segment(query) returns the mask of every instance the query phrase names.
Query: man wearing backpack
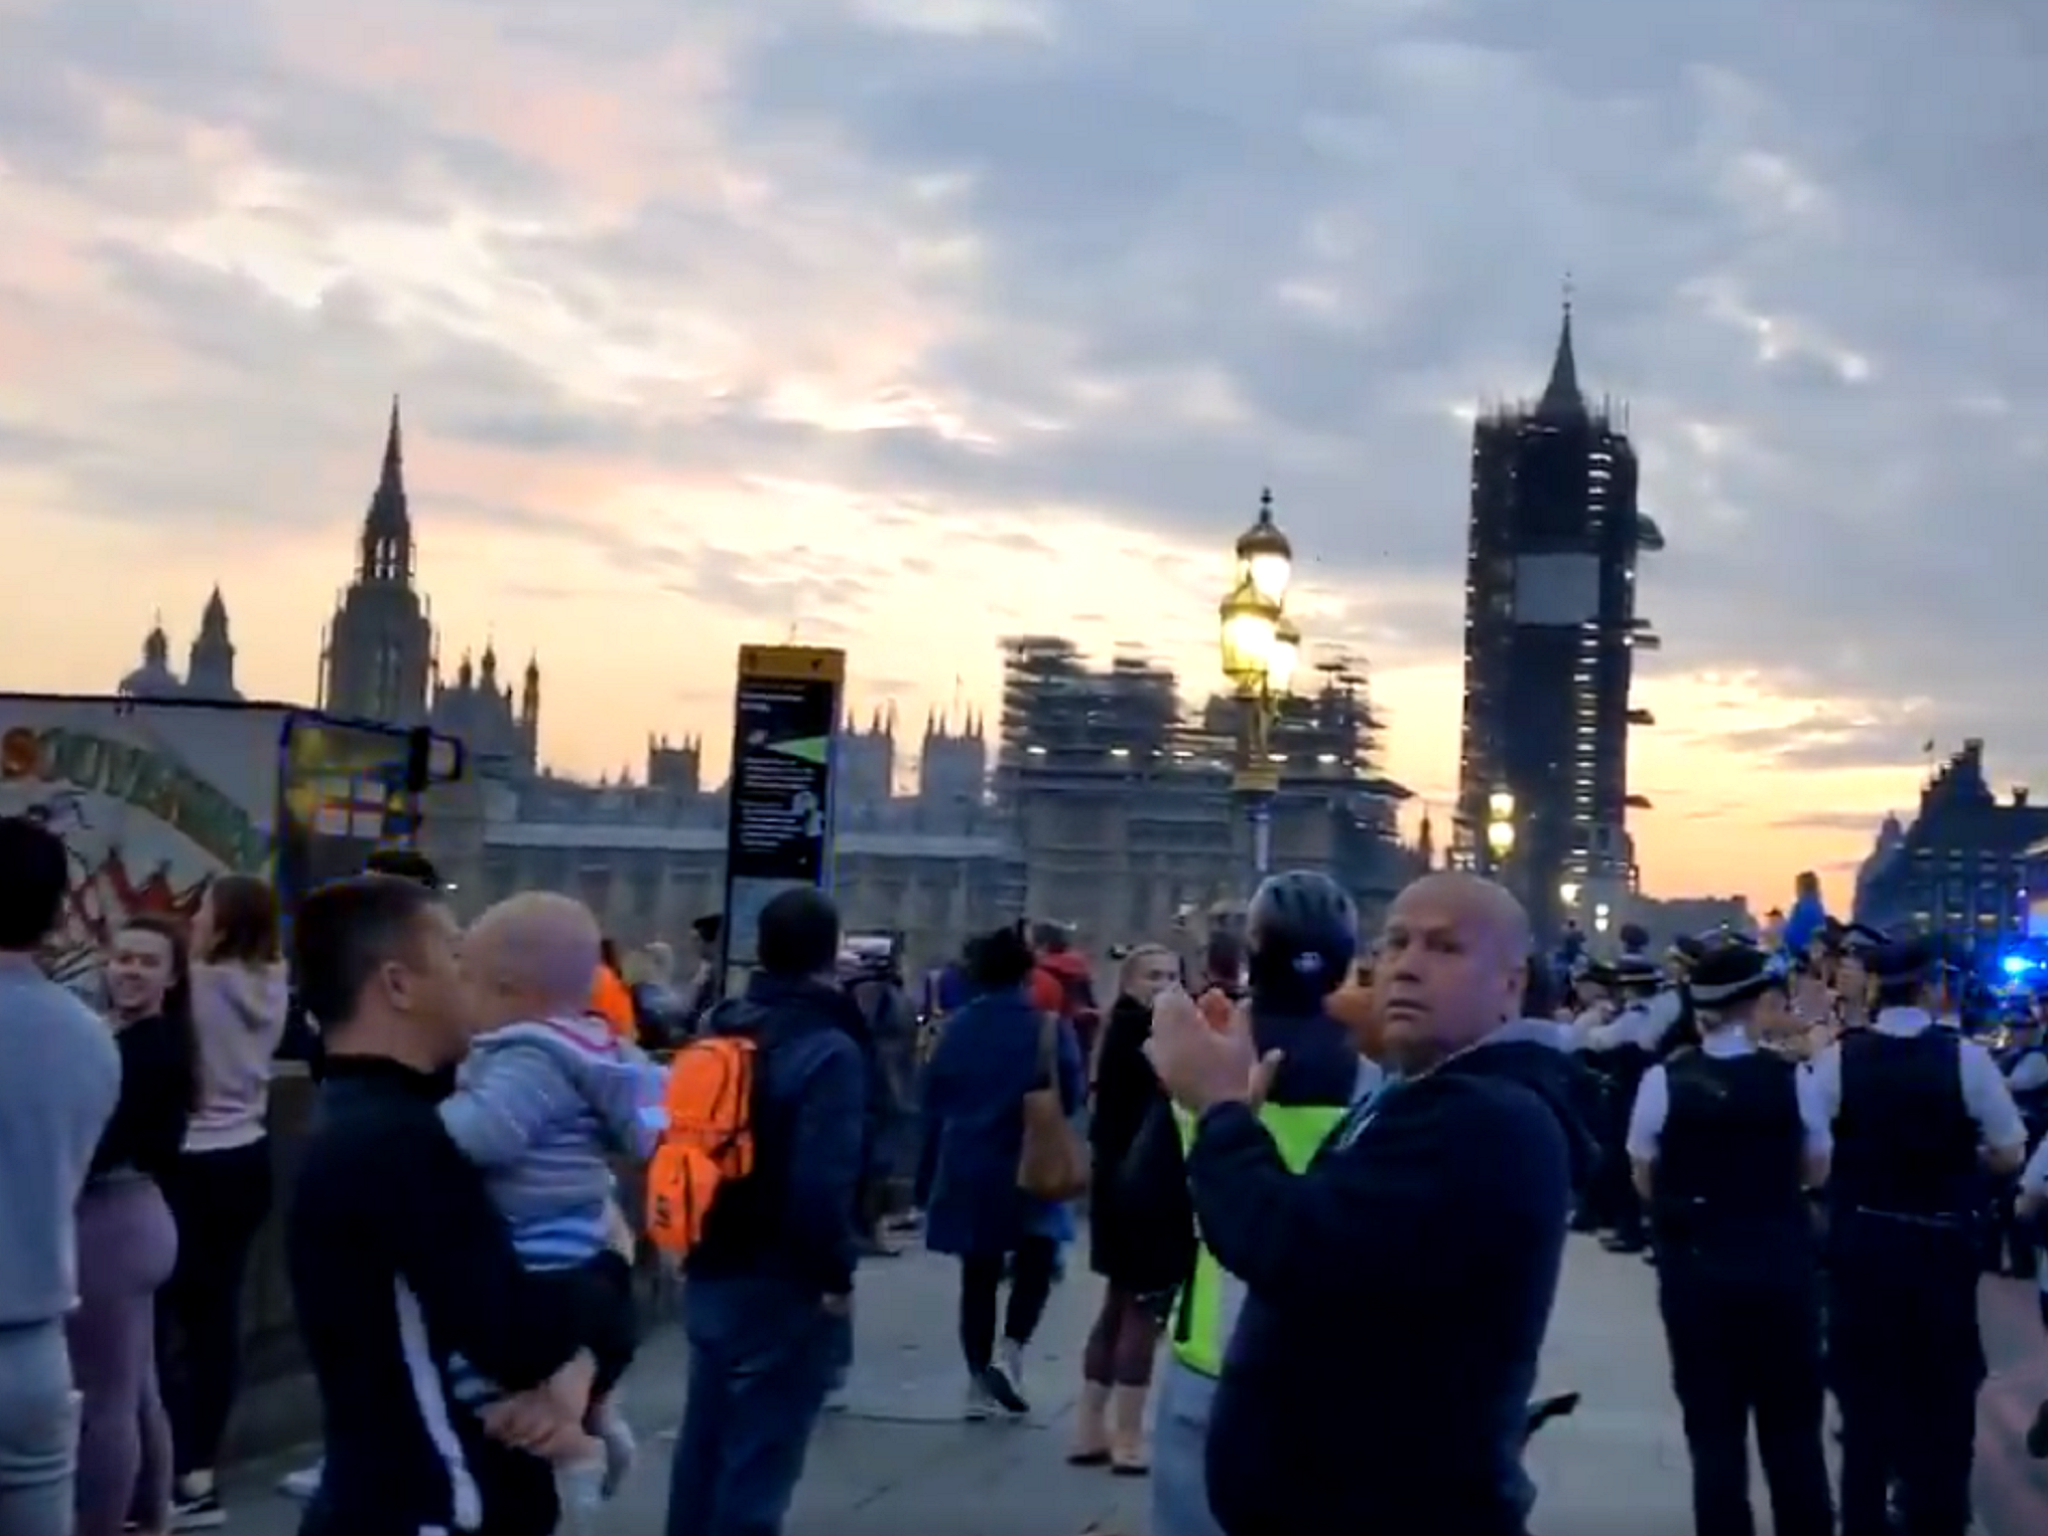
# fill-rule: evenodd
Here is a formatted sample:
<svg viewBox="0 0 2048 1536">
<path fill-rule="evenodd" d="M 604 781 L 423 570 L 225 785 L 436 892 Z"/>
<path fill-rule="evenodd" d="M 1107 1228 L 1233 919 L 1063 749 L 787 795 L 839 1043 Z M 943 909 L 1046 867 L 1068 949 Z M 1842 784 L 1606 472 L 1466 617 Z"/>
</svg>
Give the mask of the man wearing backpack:
<svg viewBox="0 0 2048 1536">
<path fill-rule="evenodd" d="M 861 1237 L 856 1204 L 865 1126 L 866 1074 L 858 1038 L 863 1021 L 833 976 L 840 943 L 839 913 L 825 894 L 804 887 L 779 894 L 761 910 L 757 967 L 742 997 L 720 1004 L 675 1061 L 667 1103 L 669 1128 L 649 1170 L 649 1232 L 659 1248 L 683 1263 L 686 1280 L 685 1325 L 691 1348 L 688 1394 L 672 1468 L 665 1536 L 774 1536 L 780 1532 L 835 1371 L 848 1352 L 853 1278 Z"/>
</svg>

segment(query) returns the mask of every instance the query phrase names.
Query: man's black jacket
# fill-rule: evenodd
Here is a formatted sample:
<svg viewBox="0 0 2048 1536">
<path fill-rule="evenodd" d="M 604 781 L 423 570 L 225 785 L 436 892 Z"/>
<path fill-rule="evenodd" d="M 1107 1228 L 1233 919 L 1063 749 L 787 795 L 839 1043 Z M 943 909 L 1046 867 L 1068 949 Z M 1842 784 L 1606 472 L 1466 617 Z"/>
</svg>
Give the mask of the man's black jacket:
<svg viewBox="0 0 2048 1536">
<path fill-rule="evenodd" d="M 1532 1493 L 1520 1465 L 1537 1362 L 1557 1286 L 1574 1182 L 1594 1150 L 1571 1105 L 1577 1065 L 1536 1027 L 1515 1025 L 1427 1074 L 1394 1087 L 1337 1131 L 1305 1173 L 1289 1174 L 1267 1133 L 1244 1105 L 1222 1105 L 1204 1115 L 1187 1162 L 1192 1199 L 1205 1242 L 1249 1290 L 1214 1402 L 1207 1450 L 1211 1507 L 1229 1536 L 1293 1536 L 1312 1530 L 1373 1532 L 1373 1536 L 1522 1536 Z"/>
</svg>

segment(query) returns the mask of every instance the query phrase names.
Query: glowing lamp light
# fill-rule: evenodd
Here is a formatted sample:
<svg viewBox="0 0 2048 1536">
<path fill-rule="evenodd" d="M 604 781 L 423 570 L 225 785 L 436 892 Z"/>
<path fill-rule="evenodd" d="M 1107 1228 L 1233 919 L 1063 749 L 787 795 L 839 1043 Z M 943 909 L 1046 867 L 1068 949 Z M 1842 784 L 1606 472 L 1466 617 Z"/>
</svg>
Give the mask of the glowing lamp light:
<svg viewBox="0 0 2048 1536">
<path fill-rule="evenodd" d="M 1275 603 L 1283 600 L 1291 585 L 1291 559 L 1285 556 L 1272 554 L 1260 554 L 1246 561 L 1245 573 L 1248 581 L 1261 596 Z"/>
<path fill-rule="evenodd" d="M 2022 955 L 2008 955 L 2001 961 L 2001 968 L 2007 977 L 2017 977 L 2028 973 L 2036 968 L 2034 961 Z"/>
<path fill-rule="evenodd" d="M 1504 857 L 1512 851 L 1515 841 L 1515 830 L 1511 822 L 1503 820 L 1497 820 L 1489 823 L 1486 830 L 1487 845 L 1496 857 Z"/>
<path fill-rule="evenodd" d="M 1222 662 L 1225 675 L 1241 687 L 1257 687 L 1268 675 L 1274 659 L 1280 624 L 1276 610 L 1247 585 L 1241 587 L 1220 605 Z"/>
<path fill-rule="evenodd" d="M 1300 660 L 1301 633 L 1293 622 L 1283 617 L 1275 625 L 1269 647 L 1265 672 L 1266 683 L 1271 692 L 1282 695 L 1288 693 Z"/>
<path fill-rule="evenodd" d="M 1490 792 L 1488 799 L 1488 812 L 1490 820 L 1497 823 L 1511 822 L 1515 813 L 1515 799 L 1511 792 L 1503 789 Z"/>
<path fill-rule="evenodd" d="M 1581 894 L 1581 887 L 1577 882 L 1566 881 L 1559 884 L 1558 893 L 1561 903 L 1568 907 L 1576 905 Z"/>
</svg>

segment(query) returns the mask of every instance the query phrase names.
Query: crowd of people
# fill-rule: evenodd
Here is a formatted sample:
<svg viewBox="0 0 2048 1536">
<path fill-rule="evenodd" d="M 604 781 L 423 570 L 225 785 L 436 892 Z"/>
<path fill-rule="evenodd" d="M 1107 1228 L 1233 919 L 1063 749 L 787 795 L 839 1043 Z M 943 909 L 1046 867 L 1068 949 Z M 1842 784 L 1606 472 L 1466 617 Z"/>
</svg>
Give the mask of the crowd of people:
<svg viewBox="0 0 2048 1536">
<path fill-rule="evenodd" d="M 2048 999 L 2033 989 L 1990 993 L 1935 944 L 1835 922 L 1802 902 L 1809 916 L 1773 945 L 1730 934 L 1679 940 L 1659 965 L 1640 930 L 1624 930 L 1622 954 L 1610 964 L 1572 957 L 1569 997 L 1553 1012 L 1560 1044 L 1590 1064 L 1583 1101 L 1602 1153 L 1574 1220 L 1616 1253 L 1641 1253 L 1658 1267 L 1659 1297 L 1692 1458 L 1696 1523 L 1701 1536 L 1751 1533 L 1748 1444 L 1753 1429 L 1780 1536 L 1841 1531 L 1847 1536 L 1961 1536 L 1968 1530 L 1978 1391 L 1987 1374 L 1978 1321 L 1978 1276 L 1988 1270 L 2035 1276 L 2048 1235 L 2048 1062 L 2042 1027 Z M 1828 1481 L 1823 1410 L 1830 1394 L 1840 1411 L 1839 1510 Z M 2026 1439 L 2031 1454 L 2048 1457 L 2048 1400 Z"/>
<path fill-rule="evenodd" d="M 682 1276 L 689 1373 L 667 1492 L 667 1536 L 770 1536 L 783 1528 L 815 1428 L 847 1386 L 862 1261 L 888 1257 L 908 1230 L 955 1263 L 963 1417 L 1028 1415 L 1034 1340 L 1085 1221 L 1100 1297 L 1085 1345 L 1069 1463 L 1148 1482 L 1152 1536 L 1287 1536 L 1305 1529 L 1524 1536 L 1536 1492 L 1524 1470 L 1540 1353 L 1573 1227 L 1652 1263 L 1688 1442 L 1699 1536 L 1748 1536 L 1752 1427 L 1780 1536 L 1963 1536 L 1981 1355 L 1974 1306 L 1994 1213 L 2001 1262 L 2035 1251 L 2048 1198 L 2048 1068 L 2036 1012 L 1988 1046 L 1945 1024 L 1953 988 L 1936 949 L 1817 919 L 1776 945 L 1723 933 L 1682 940 L 1659 962 L 1631 929 L 1615 957 L 1538 956 L 1526 914 L 1505 889 L 1471 874 L 1435 872 L 1402 891 L 1370 945 L 1349 895 L 1321 874 L 1275 875 L 1198 957 L 1149 941 L 1116 952 L 1114 995 L 1098 1007 L 1091 967 L 1057 926 L 1012 924 L 978 936 L 912 1002 L 892 951 L 850 938 L 826 893 L 793 888 L 761 910 L 743 985 L 715 975 L 719 919 L 699 922 L 693 976 L 661 945 L 622 958 L 573 899 L 526 892 L 459 926 L 427 861 L 403 851 L 308 895 L 293 915 L 287 968 L 274 898 L 260 880 L 223 876 L 192 929 L 137 917 L 110 939 L 100 1009 L 46 980 L 36 962 L 68 883 L 63 847 L 40 826 L 0 820 L 0 1186 L 12 1245 L 0 1249 L 0 1534 L 150 1535 L 223 1522 L 214 1470 L 236 1384 L 242 1273 L 272 1200 L 265 1098 L 280 1041 L 303 1033 L 318 1105 L 283 1217 L 292 1299 L 323 1407 L 323 1460 L 302 1477 L 310 1536 L 533 1535 L 597 1521 L 639 1453 L 619 1400 L 642 1310 L 634 1275 L 651 1257 Z M 1823 1403 L 1840 1405 L 1840 1491 L 1824 1457 Z"/>
<path fill-rule="evenodd" d="M 255 1236 L 273 1206 L 266 1095 L 289 1004 L 275 901 L 264 881 L 229 875 L 213 883 L 191 928 L 141 914 L 117 926 L 107 947 L 101 1012 L 45 979 L 36 961 L 69 883 L 68 859 L 55 835 L 25 821 L 0 820 L 0 1079 L 0 1169 L 5 1171 L 5 1238 L 0 1256 L 0 1528 L 30 1536 L 75 1529 L 86 1536 L 220 1524 L 215 1471 L 239 1379 L 243 1285 Z"/>
</svg>

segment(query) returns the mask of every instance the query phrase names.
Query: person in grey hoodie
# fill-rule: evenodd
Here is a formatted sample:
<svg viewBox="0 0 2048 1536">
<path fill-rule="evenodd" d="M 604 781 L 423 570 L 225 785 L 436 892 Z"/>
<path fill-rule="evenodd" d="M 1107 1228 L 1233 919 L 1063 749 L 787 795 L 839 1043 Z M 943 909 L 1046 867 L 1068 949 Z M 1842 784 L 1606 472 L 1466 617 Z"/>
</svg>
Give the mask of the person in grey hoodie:
<svg viewBox="0 0 2048 1536">
<path fill-rule="evenodd" d="M 78 1301 L 75 1210 L 96 1148 L 119 1098 L 120 1057 L 110 1032 L 82 1001 L 44 976 L 36 954 L 57 923 L 69 882 L 68 856 L 58 836 L 24 817 L 0 821 L 0 1074 L 0 1211 L 6 1238 L 0 1242 L 0 1531 L 9 1536 L 66 1536 L 73 1529 L 79 1413 L 63 1323 Z"/>
<path fill-rule="evenodd" d="M 198 1094 L 180 1157 L 165 1173 L 162 1187 L 178 1227 L 179 1252 L 172 1278 L 160 1293 L 159 1360 L 173 1431 L 177 1489 L 176 1525 L 185 1531 L 223 1522 L 213 1469 L 239 1382 L 243 1287 L 253 1240 L 272 1207 L 272 1167 L 267 1125 L 269 1086 L 290 1003 L 286 972 L 280 960 L 278 908 L 271 886 L 254 876 L 228 873 L 213 880 L 193 930 L 192 1015 L 198 1058 Z"/>
</svg>

